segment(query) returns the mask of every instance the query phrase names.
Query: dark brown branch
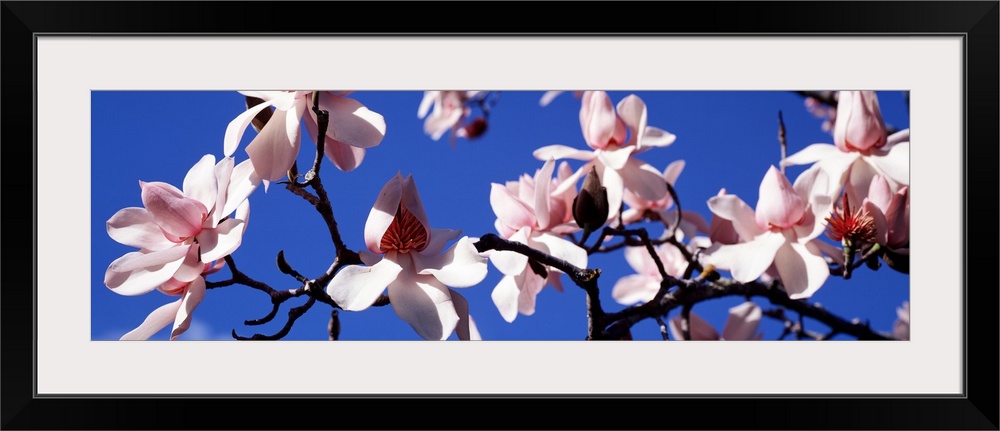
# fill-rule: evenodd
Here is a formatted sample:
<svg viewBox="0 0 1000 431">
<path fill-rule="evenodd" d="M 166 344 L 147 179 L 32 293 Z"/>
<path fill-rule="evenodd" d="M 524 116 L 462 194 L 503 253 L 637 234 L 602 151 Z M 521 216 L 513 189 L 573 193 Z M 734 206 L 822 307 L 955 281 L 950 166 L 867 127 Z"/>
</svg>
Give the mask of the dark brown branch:
<svg viewBox="0 0 1000 431">
<path fill-rule="evenodd" d="M 338 340 L 339 338 L 341 327 L 340 323 L 338 310 L 335 309 L 331 311 L 331 315 L 327 330 L 328 332 L 329 340 L 334 341 Z"/>
<path fill-rule="evenodd" d="M 779 127 L 779 131 L 778 136 L 780 145 L 781 153 L 780 163 L 779 164 L 781 173 L 784 175 L 785 173 L 785 166 L 784 162 L 787 156 L 787 151 L 786 128 L 783 119 L 782 113 L 779 109 L 778 113 Z"/>
<path fill-rule="evenodd" d="M 234 328 L 231 334 L 235 340 L 279 340 L 287 335 L 296 320 L 300 317 L 314 305 L 316 301 L 312 296 L 303 305 L 291 308 L 288 313 L 288 320 L 282 328 L 276 333 L 272 335 L 256 334 L 250 337 L 243 337 L 238 335 Z"/>
</svg>

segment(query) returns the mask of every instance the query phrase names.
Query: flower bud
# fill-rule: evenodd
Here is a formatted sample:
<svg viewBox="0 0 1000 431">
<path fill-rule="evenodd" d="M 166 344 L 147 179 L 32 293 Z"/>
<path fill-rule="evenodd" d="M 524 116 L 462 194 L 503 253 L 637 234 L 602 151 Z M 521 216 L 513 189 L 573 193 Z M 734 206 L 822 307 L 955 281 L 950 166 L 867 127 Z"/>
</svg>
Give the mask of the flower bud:
<svg viewBox="0 0 1000 431">
<path fill-rule="evenodd" d="M 859 151 L 865 151 L 885 145 L 887 138 L 887 133 L 876 95 L 874 91 L 841 91 L 839 94 L 836 120 L 834 128 L 834 143 L 843 152 Z"/>
<path fill-rule="evenodd" d="M 595 167 L 591 165 L 591 169 L 585 178 L 583 186 L 573 203 L 573 215 L 576 223 L 584 229 L 583 238 L 581 242 L 586 240 L 590 233 L 602 227 L 608 219 L 610 209 L 609 206 L 606 188 L 602 186 Z"/>
</svg>

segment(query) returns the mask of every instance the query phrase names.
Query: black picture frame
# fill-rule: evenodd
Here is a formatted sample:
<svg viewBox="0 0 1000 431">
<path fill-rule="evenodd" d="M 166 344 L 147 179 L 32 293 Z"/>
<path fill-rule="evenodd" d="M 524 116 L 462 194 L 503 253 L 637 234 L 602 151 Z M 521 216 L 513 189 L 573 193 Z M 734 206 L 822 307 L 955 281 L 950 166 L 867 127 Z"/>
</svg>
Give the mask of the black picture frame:
<svg viewBox="0 0 1000 431">
<path fill-rule="evenodd" d="M 554 3 L 543 7 L 540 3 L 405 3 L 396 5 L 305 2 L 3 2 L 0 11 L 2 70 L 3 195 L 9 211 L 4 213 L 4 271 L 0 319 L 2 398 L 0 426 L 6 429 L 288 429 L 303 427 L 408 429 L 425 428 L 730 429 L 998 429 L 998 340 L 997 235 L 998 133 L 1000 2 L 734 2 Z M 35 114 L 26 101 L 35 100 L 33 47 L 38 34 L 213 34 L 390 33 L 507 34 L 514 29 L 536 35 L 556 31 L 566 35 L 610 33 L 761 35 L 772 34 L 960 34 L 965 44 L 965 181 L 964 274 L 955 278 L 965 286 L 965 345 L 964 396 L 864 397 L 704 397 L 508 395 L 482 396 L 454 395 L 334 397 L 168 396 L 149 398 L 88 396 L 53 398 L 37 398 L 34 383 L 34 292 L 37 272 L 54 263 L 26 253 L 39 228 L 35 211 L 16 210 L 37 199 L 33 182 L 39 170 L 34 150 Z M 390 6 L 396 15 L 409 17 L 405 24 L 376 20 Z M 340 19 L 314 16 L 320 7 L 331 8 Z M 403 405 L 425 414 L 386 414 Z M 595 18 L 582 21 L 565 12 L 570 9 Z M 454 418 L 476 417 L 476 423 Z M 525 406 L 502 408 L 517 401 Z"/>
</svg>

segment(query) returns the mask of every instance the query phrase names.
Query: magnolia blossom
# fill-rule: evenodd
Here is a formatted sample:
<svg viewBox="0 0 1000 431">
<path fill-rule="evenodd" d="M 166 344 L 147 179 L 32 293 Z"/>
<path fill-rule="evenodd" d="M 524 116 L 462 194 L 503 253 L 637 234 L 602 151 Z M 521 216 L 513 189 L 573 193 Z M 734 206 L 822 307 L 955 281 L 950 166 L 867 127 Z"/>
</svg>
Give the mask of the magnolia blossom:
<svg viewBox="0 0 1000 431">
<path fill-rule="evenodd" d="M 707 322 L 693 312 L 689 313 L 689 328 L 690 340 L 697 341 L 710 341 L 715 340 L 742 341 L 759 340 L 763 338 L 763 333 L 757 332 L 763 313 L 760 307 L 752 302 L 748 301 L 729 309 L 729 314 L 721 335 Z M 681 328 L 682 318 L 678 316 L 671 319 L 668 324 L 671 334 L 675 340 L 684 340 L 683 333 Z"/>
<path fill-rule="evenodd" d="M 314 93 L 319 93 L 319 108 L 330 113 L 324 148 L 326 157 L 341 171 L 352 171 L 362 162 L 366 149 L 378 145 L 384 137 L 386 128 L 383 116 L 368 109 L 358 101 L 344 96 L 350 92 L 276 91 L 240 91 L 246 96 L 260 99 L 264 102 L 253 106 L 230 122 L 227 128 L 224 143 L 225 156 L 229 157 L 235 152 L 247 127 L 258 113 L 271 106 L 275 108 L 270 119 L 248 146 L 246 150 L 256 172 L 264 181 L 266 190 L 270 182 L 285 177 L 298 156 L 301 137 L 301 121 L 305 121 L 306 129 L 315 142 L 317 135 L 317 118 L 312 108 Z"/>
<path fill-rule="evenodd" d="M 581 126 L 585 140 L 592 151 L 586 151 L 562 145 L 553 145 L 540 148 L 534 151 L 533 155 L 540 160 L 570 158 L 587 162 L 554 192 L 559 193 L 575 184 L 577 180 L 594 166 L 607 192 L 610 211 L 609 220 L 616 217 L 623 201 L 624 188 L 627 188 L 644 199 L 655 201 L 662 199 L 668 192 L 660 171 L 633 156 L 651 148 L 668 146 L 674 142 L 675 136 L 659 128 L 647 126 L 647 112 L 645 103 L 636 95 L 630 95 L 621 100 L 615 108 L 604 91 L 588 91 L 583 94 L 580 115 Z"/>
<path fill-rule="evenodd" d="M 893 332 L 893 337 L 900 340 L 910 340 L 910 312 L 909 301 L 904 301 L 901 307 L 897 308 L 897 319 L 894 323 Z"/>
<path fill-rule="evenodd" d="M 464 120 L 471 114 L 471 110 L 465 103 L 479 95 L 480 91 L 426 91 L 418 109 L 418 118 L 425 119 L 424 132 L 436 141 L 447 132 L 452 132 L 452 137 L 468 137 L 469 130 L 461 127 Z"/>
<path fill-rule="evenodd" d="M 707 202 L 714 215 L 731 221 L 742 242 L 725 245 L 713 245 L 708 260 L 718 268 L 730 271 L 734 279 L 741 282 L 754 281 L 773 265 L 787 292 L 792 299 L 808 298 L 819 289 L 829 275 L 829 267 L 821 252 L 821 241 L 813 240 L 826 229 L 823 221 L 832 208 L 832 198 L 824 193 L 829 188 L 826 176 L 821 170 L 812 168 L 801 174 L 793 186 L 779 170 L 772 165 L 759 187 L 759 198 L 755 210 L 735 195 L 727 194 L 713 197 Z"/>
<path fill-rule="evenodd" d="M 235 167 L 232 158 L 224 158 L 216 165 L 214 156 L 206 155 L 189 170 L 183 181 L 183 190 L 162 182 L 140 182 L 143 208 L 133 207 L 120 210 L 107 221 L 107 232 L 112 239 L 141 250 L 127 253 L 110 264 L 105 275 L 105 285 L 113 291 L 123 295 L 142 295 L 155 289 L 170 295 L 181 295 L 182 299 L 154 311 L 140 327 L 126 335 L 123 339 L 146 339 L 174 319 L 173 339 L 186 330 L 190 322 L 190 314 L 204 296 L 205 285 L 203 275 L 219 269 L 222 263 L 212 264 L 231 253 L 240 245 L 249 213 L 249 203 L 246 199 L 260 182 L 248 160 Z M 222 219 L 235 211 L 235 217 Z"/>
<path fill-rule="evenodd" d="M 522 243 L 582 268 L 587 266 L 587 254 L 585 250 L 559 236 L 580 229 L 574 222 L 571 209 L 576 189 L 568 189 L 560 194 L 552 194 L 554 190 L 572 174 L 568 164 L 562 162 L 556 179 L 551 179 L 556 163 L 550 158 L 532 177 L 525 174 L 517 181 L 508 182 L 504 185 L 492 183 L 490 201 L 497 218 L 495 225 L 500 236 L 511 241 Z M 559 279 L 561 272 L 555 268 L 535 262 L 531 263 L 525 255 L 509 251 L 493 251 L 488 254 L 489 260 L 505 275 L 493 290 L 492 300 L 506 322 L 512 322 L 518 314 L 530 315 L 534 313 L 536 296 L 546 284 L 550 284 L 559 291 L 563 291 Z"/>
<path fill-rule="evenodd" d="M 623 195 L 623 201 L 630 207 L 622 213 L 622 224 L 628 224 L 642 220 L 647 212 L 654 214 L 660 220 L 669 226 L 677 222 L 678 213 L 666 211 L 675 205 L 672 196 L 668 193 L 658 200 L 647 200 L 626 188 Z M 688 238 L 694 237 L 698 232 L 707 233 L 709 229 L 708 224 L 699 213 L 687 211 L 682 211 L 680 215 L 680 231 Z M 683 159 L 673 162 L 665 168 L 662 175 L 663 181 L 673 186 L 676 182 L 685 165 Z"/>
<path fill-rule="evenodd" d="M 897 252 L 908 254 L 909 242 L 909 187 L 905 186 L 893 193 L 887 180 L 880 175 L 876 175 L 872 180 L 867 196 L 863 202 L 863 206 L 873 218 L 876 232 L 875 240 L 879 244 Z"/>
<path fill-rule="evenodd" d="M 648 302 L 654 298 L 660 287 L 660 283 L 663 279 L 654 260 L 645 247 L 625 247 L 624 256 L 628 264 L 638 273 L 620 278 L 612 288 L 612 296 L 619 304 L 628 305 Z M 673 244 L 661 244 L 653 247 L 667 274 L 676 278 L 682 277 L 688 265 L 686 258 Z"/>
<path fill-rule="evenodd" d="M 460 236 L 462 231 L 431 228 L 412 176 L 404 178 L 398 174 L 383 187 L 370 213 L 365 226 L 365 242 L 368 250 L 360 253 L 364 266 L 356 265 L 345 267 L 337 273 L 327 287 L 327 292 L 344 310 L 357 311 L 364 310 L 373 304 L 387 287 L 389 299 L 397 315 L 412 326 L 421 337 L 432 340 L 445 340 L 453 331 L 457 332 L 460 339 L 477 339 L 478 335 L 465 298 L 449 287 L 468 287 L 479 283 L 487 274 L 486 258 L 480 256 L 469 237 L 463 237 L 450 248 L 442 252 L 446 243 Z"/>
<path fill-rule="evenodd" d="M 876 95 L 874 91 L 840 91 L 834 133 L 834 144 L 816 143 L 788 157 L 782 162 L 784 166 L 816 163 L 831 177 L 831 193 L 850 183 L 849 198 L 852 202 L 859 202 L 864 198 L 855 194 L 868 189 L 873 177 L 878 174 L 886 178 L 894 191 L 909 184 L 909 128 L 887 137 Z"/>
</svg>

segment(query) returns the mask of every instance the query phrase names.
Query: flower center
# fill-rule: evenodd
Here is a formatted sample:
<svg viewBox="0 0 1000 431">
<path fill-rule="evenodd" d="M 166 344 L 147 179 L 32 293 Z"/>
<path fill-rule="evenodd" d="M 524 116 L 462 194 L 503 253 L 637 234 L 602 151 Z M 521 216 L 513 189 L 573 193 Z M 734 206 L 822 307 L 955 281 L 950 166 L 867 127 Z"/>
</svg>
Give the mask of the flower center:
<svg viewBox="0 0 1000 431">
<path fill-rule="evenodd" d="M 404 253 L 414 250 L 420 251 L 427 247 L 428 239 L 427 231 L 417 218 L 411 213 L 400 205 L 393 220 L 381 239 L 380 248 L 386 252 L 393 250 Z"/>
</svg>

